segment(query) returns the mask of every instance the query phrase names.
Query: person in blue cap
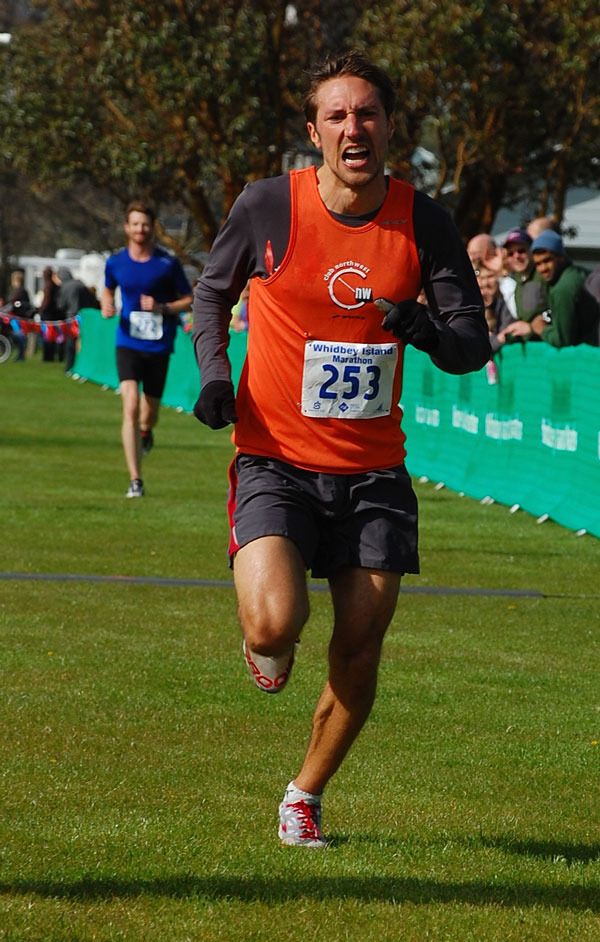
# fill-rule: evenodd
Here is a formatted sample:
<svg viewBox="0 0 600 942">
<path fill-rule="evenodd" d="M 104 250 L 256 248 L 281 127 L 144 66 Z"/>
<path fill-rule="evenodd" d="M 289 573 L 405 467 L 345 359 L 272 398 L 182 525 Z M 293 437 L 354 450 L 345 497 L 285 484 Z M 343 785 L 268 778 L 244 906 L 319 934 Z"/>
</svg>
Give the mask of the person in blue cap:
<svg viewBox="0 0 600 942">
<path fill-rule="evenodd" d="M 587 271 L 573 264 L 567 255 L 560 234 L 547 228 L 531 244 L 531 253 L 538 276 L 546 286 L 548 305 L 544 311 L 534 316 L 531 321 L 519 320 L 508 326 L 504 332 L 505 338 L 528 340 L 538 338 L 556 347 L 574 346 L 584 343 L 598 345 L 599 305 L 585 287 Z"/>
</svg>

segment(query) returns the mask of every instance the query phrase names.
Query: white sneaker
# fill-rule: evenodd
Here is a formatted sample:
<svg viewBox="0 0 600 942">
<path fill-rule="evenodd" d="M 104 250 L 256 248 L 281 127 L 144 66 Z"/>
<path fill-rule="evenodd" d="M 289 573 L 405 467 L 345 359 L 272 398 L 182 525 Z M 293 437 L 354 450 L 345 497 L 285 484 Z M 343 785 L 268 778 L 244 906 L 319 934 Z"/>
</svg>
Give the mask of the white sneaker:
<svg viewBox="0 0 600 942">
<path fill-rule="evenodd" d="M 294 661 L 296 644 L 289 651 L 278 657 L 270 657 L 257 654 L 251 651 L 244 639 L 243 644 L 243 653 L 249 671 L 256 686 L 267 693 L 277 693 L 281 691 L 288 681 Z"/>
<path fill-rule="evenodd" d="M 141 479 L 135 479 L 130 482 L 128 490 L 126 494 L 126 498 L 130 499 L 135 498 L 140 498 L 144 496 L 144 488 L 143 483 Z"/>
<path fill-rule="evenodd" d="M 323 836 L 321 829 L 321 801 L 320 796 L 308 796 L 304 793 L 303 797 L 297 796 L 288 788 L 282 802 L 279 807 L 279 837 L 283 845 L 294 846 L 301 846 L 319 849 L 327 848 L 328 843 Z"/>
</svg>

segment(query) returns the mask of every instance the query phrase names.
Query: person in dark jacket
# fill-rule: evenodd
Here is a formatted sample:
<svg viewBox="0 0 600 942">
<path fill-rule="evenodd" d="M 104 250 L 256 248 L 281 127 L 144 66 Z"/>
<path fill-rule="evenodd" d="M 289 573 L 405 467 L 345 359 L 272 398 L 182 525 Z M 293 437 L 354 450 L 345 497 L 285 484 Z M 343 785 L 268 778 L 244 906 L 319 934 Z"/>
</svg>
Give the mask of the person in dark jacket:
<svg viewBox="0 0 600 942">
<path fill-rule="evenodd" d="M 600 265 L 592 270 L 587 276 L 584 284 L 587 291 L 594 299 L 597 303 L 600 312 Z M 598 330 L 596 331 L 595 342 L 593 345 L 600 345 L 600 313 L 598 315 Z"/>
<path fill-rule="evenodd" d="M 7 302 L 11 307 L 11 313 L 18 320 L 31 318 L 33 311 L 29 295 L 24 283 L 24 272 L 19 269 L 12 272 L 10 282 L 10 290 Z M 17 347 L 18 353 L 16 359 L 21 361 L 25 359 L 26 347 L 27 343 L 25 333 L 19 329 L 15 329 L 13 333 L 13 338 Z"/>
<path fill-rule="evenodd" d="M 59 284 L 55 273 L 51 267 L 47 266 L 42 272 L 43 290 L 42 302 L 39 309 L 40 317 L 43 323 L 42 358 L 44 362 L 52 362 L 57 359 L 62 360 L 64 353 L 62 343 L 58 344 L 59 332 L 55 322 L 60 321 L 60 313 L 58 305 Z"/>
<path fill-rule="evenodd" d="M 64 358 L 65 372 L 70 373 L 73 369 L 79 336 L 79 329 L 75 319 L 81 310 L 88 308 L 100 308 L 99 301 L 95 295 L 81 280 L 74 278 L 70 270 L 60 267 L 55 276 L 59 286 L 57 305 L 61 318 L 67 322 L 64 332 Z"/>
</svg>

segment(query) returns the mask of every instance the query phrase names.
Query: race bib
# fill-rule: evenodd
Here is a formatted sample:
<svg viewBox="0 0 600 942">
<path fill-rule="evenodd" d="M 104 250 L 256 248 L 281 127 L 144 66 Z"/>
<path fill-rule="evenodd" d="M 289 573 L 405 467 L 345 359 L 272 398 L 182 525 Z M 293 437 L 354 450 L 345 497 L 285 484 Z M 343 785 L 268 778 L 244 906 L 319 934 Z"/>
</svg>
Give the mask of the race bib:
<svg viewBox="0 0 600 942">
<path fill-rule="evenodd" d="M 130 337 L 141 340 L 160 340 L 163 335 L 163 315 L 151 312 L 141 311 L 131 311 L 130 316 Z"/>
<path fill-rule="evenodd" d="M 394 343 L 371 344 L 310 341 L 305 344 L 305 349 L 302 391 L 302 414 L 313 418 L 368 419 L 389 415 L 392 407 L 393 381 L 398 359 L 398 345 Z"/>
</svg>

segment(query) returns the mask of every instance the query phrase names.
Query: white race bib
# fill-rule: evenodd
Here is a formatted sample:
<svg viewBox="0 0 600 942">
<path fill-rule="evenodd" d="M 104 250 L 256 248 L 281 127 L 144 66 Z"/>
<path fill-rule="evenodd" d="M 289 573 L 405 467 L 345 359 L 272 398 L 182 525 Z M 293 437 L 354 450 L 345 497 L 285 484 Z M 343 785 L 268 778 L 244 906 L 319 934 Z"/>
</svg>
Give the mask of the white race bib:
<svg viewBox="0 0 600 942">
<path fill-rule="evenodd" d="M 398 345 L 394 343 L 371 344 L 318 341 L 310 341 L 305 344 L 304 366 L 302 388 L 302 414 L 315 418 L 368 419 L 389 415 L 392 407 L 393 381 L 398 359 Z"/>
<path fill-rule="evenodd" d="M 160 340 L 163 335 L 163 315 L 151 312 L 141 311 L 131 311 L 130 316 L 130 337 L 142 340 Z"/>
</svg>

